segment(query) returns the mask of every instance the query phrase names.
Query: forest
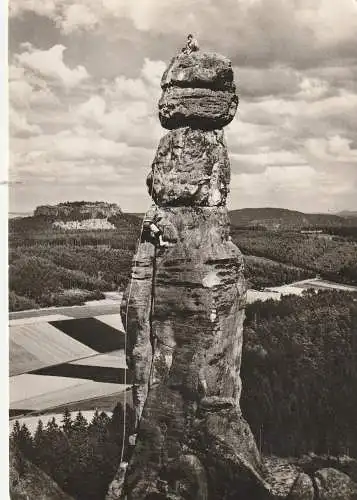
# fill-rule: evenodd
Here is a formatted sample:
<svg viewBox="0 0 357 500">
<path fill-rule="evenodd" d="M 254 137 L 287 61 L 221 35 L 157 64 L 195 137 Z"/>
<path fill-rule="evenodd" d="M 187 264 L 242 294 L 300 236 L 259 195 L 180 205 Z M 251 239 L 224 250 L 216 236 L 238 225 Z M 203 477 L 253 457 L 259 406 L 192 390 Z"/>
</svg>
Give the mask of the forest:
<svg viewBox="0 0 357 500">
<path fill-rule="evenodd" d="M 10 435 L 10 448 L 18 452 L 37 466 L 54 479 L 61 489 L 77 500 L 97 500 L 105 497 L 110 482 L 113 478 L 120 461 L 123 431 L 123 408 L 120 403 L 115 408 L 111 417 L 103 412 L 96 411 L 90 423 L 79 411 L 74 419 L 68 410 L 64 411 L 61 422 L 58 423 L 54 416 L 45 427 L 40 419 L 33 437 L 25 424 L 20 425 L 17 420 Z M 127 433 L 126 438 L 133 429 L 134 415 L 132 410 L 128 404 L 126 410 Z"/>
<path fill-rule="evenodd" d="M 103 298 L 106 291 L 123 290 L 129 279 L 132 259 L 140 232 L 141 218 L 130 214 L 118 213 L 107 219 L 117 228 L 109 230 L 57 230 L 52 227 L 53 217 L 40 215 L 9 220 L 9 282 L 10 286 L 9 303 L 10 311 L 53 306 L 80 305 L 89 300 Z M 280 285 L 319 275 L 334 281 L 357 285 L 357 243 L 348 239 L 316 237 L 298 232 L 286 231 L 272 231 L 260 228 L 250 229 L 240 229 L 233 225 L 231 229 L 232 238 L 244 254 L 245 262 L 245 273 L 249 287 L 256 289 Z"/>
<path fill-rule="evenodd" d="M 16 311 L 41 307 L 75 305 L 80 305 L 89 300 L 104 298 L 104 291 L 123 290 L 129 278 L 131 263 L 140 229 L 140 218 L 126 214 L 118 214 L 108 219 L 116 226 L 117 230 L 89 231 L 62 231 L 52 229 L 52 218 L 41 216 L 10 220 L 9 235 L 9 311 Z"/>
<path fill-rule="evenodd" d="M 264 257 L 285 264 L 296 266 L 320 275 L 324 278 L 343 283 L 357 285 L 357 246 L 356 242 L 345 240 L 337 240 L 327 237 L 320 237 L 288 231 L 248 230 L 242 230 L 232 227 L 232 238 L 244 254 Z"/>
<path fill-rule="evenodd" d="M 255 302 L 247 306 L 245 326 L 241 376 L 243 382 L 242 409 L 263 450 L 268 454 L 275 454 L 283 456 L 297 456 L 309 452 L 357 456 L 356 416 L 357 412 L 357 297 L 355 293 L 331 291 L 310 291 L 301 296 L 287 296 L 278 301 Z"/>
</svg>

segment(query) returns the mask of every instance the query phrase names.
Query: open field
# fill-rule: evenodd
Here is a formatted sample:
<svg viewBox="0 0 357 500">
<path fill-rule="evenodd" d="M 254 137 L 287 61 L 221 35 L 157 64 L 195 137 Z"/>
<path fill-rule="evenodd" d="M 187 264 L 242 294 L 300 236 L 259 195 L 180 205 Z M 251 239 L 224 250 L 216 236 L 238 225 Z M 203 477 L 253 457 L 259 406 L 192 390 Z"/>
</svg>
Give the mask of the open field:
<svg viewBox="0 0 357 500">
<path fill-rule="evenodd" d="M 101 315 L 106 315 L 115 313 L 119 313 L 121 298 L 121 294 L 117 295 L 117 300 L 106 300 L 95 302 L 92 306 L 92 302 L 88 303 L 83 306 L 76 306 L 54 307 L 30 310 L 14 312 L 9 312 L 9 317 L 10 321 L 15 319 L 17 320 L 23 318 L 33 318 L 54 315 L 52 314 L 57 314 L 72 318 L 78 318 L 95 317 Z"/>
<path fill-rule="evenodd" d="M 10 314 L 10 412 L 11 416 L 28 413 L 50 411 L 54 408 L 71 405 L 74 411 L 80 409 L 86 400 L 90 401 L 86 409 L 95 409 L 102 398 L 106 409 L 113 409 L 119 396 L 131 382 L 130 372 L 125 373 L 126 361 L 124 353 L 125 336 L 117 302 L 112 300 L 94 306 L 68 307 L 62 308 L 54 314 L 53 310 L 32 311 Z"/>
<path fill-rule="evenodd" d="M 69 403 L 78 402 L 96 397 L 108 396 L 125 390 L 126 386 L 122 384 L 95 382 L 91 380 L 80 380 L 76 378 L 59 377 L 42 375 L 25 374 L 18 377 L 13 377 L 10 383 L 10 409 L 40 411 L 52 408 Z"/>
<path fill-rule="evenodd" d="M 275 287 L 269 287 L 259 291 L 250 289 L 247 293 L 247 301 L 249 304 L 258 300 L 265 301 L 271 299 L 276 300 L 280 300 L 282 296 L 291 295 L 302 295 L 305 290 L 336 290 L 357 293 L 357 287 L 355 286 L 336 283 L 318 278 L 312 278 Z"/>
<path fill-rule="evenodd" d="M 16 375 L 44 367 L 62 363 L 96 354 L 96 351 L 63 333 L 50 323 L 39 322 L 34 325 L 29 324 L 23 325 L 12 325 L 10 328 L 10 375 Z"/>
</svg>

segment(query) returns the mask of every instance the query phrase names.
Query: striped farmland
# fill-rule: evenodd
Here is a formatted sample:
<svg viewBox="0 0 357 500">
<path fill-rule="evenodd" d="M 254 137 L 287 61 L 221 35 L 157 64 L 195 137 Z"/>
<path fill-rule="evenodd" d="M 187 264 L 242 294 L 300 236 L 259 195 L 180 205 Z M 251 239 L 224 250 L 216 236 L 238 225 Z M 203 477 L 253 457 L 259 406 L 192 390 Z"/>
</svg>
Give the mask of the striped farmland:
<svg viewBox="0 0 357 500">
<path fill-rule="evenodd" d="M 125 339 L 122 322 L 118 313 L 119 304 L 111 304 L 111 309 L 106 302 L 102 310 L 97 303 L 94 308 L 89 306 L 61 308 L 56 315 L 52 309 L 50 315 L 46 309 L 41 317 L 40 311 L 22 312 L 18 317 L 13 312 L 10 323 L 10 410 L 12 415 L 30 412 L 42 412 L 66 405 L 71 405 L 72 410 L 83 405 L 87 400 L 90 409 L 92 400 L 95 407 L 100 407 L 100 401 L 115 401 L 130 386 L 131 376 L 129 372 L 125 375 L 126 360 L 124 351 Z M 95 313 L 89 317 L 87 313 Z"/>
</svg>

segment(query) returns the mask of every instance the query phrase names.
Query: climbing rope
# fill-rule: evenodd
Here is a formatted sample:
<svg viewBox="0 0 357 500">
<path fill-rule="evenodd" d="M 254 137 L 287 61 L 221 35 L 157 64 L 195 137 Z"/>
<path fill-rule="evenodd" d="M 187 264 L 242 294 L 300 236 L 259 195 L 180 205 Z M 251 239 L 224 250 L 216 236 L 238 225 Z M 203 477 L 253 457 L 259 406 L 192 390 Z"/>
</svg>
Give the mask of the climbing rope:
<svg viewBox="0 0 357 500">
<path fill-rule="evenodd" d="M 126 432 L 126 411 L 127 399 L 126 395 L 127 375 L 127 365 L 126 361 L 127 351 L 127 342 L 128 320 L 128 314 L 133 282 L 133 272 L 131 272 L 131 276 L 128 293 L 127 301 L 126 305 L 125 324 L 124 349 L 125 356 L 124 379 L 124 383 L 125 389 L 124 389 L 123 412 L 123 427 L 122 442 L 120 458 L 120 465 L 125 468 L 127 464 L 123 462 L 124 454 L 125 450 Z M 142 239 L 145 219 L 145 214 L 144 216 L 141 226 L 140 233 L 137 243 L 134 256 L 133 265 L 133 270 L 136 266 L 137 262 L 137 256 L 140 244 Z M 153 167 L 153 172 L 151 189 L 149 194 L 151 199 L 153 191 L 155 178 L 155 170 Z M 145 213 L 149 210 L 152 205 L 151 201 Z M 156 258 L 156 247 L 155 249 L 154 256 L 154 261 Z M 153 306 L 153 297 L 151 303 Z"/>
</svg>

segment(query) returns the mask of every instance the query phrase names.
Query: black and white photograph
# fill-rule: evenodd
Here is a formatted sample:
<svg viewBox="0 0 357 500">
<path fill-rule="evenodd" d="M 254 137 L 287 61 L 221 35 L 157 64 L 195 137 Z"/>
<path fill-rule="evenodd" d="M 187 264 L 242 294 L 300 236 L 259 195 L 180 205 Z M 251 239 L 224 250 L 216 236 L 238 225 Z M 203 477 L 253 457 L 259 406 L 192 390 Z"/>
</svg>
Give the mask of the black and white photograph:
<svg viewBox="0 0 357 500">
<path fill-rule="evenodd" d="M 357 500 L 357 0 L 11 0 L 4 6 L 6 49 L 4 65 L 5 103 L 2 150 L 1 197 L 4 201 L 4 312 L 4 383 L 8 389 L 4 426 L 8 476 L 4 496 L 13 500 Z"/>
</svg>

